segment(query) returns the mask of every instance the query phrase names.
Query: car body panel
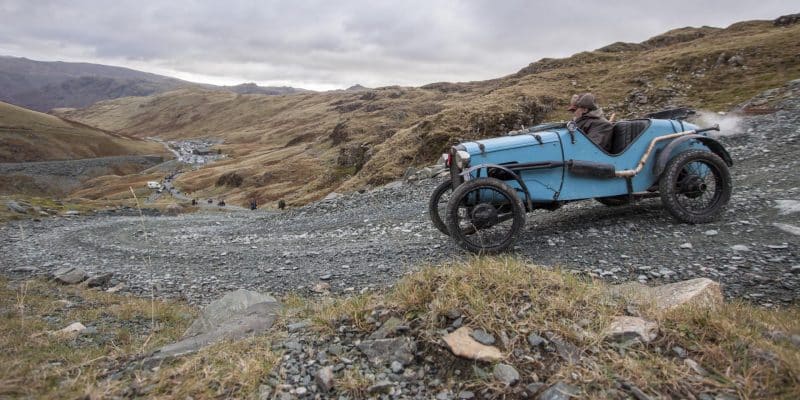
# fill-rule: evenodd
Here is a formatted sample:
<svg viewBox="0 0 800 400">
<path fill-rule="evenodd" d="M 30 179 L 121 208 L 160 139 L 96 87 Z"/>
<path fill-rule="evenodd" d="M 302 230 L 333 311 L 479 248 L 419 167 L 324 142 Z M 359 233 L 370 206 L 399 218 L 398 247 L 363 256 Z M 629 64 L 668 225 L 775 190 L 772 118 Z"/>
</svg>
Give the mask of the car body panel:
<svg viewBox="0 0 800 400">
<path fill-rule="evenodd" d="M 521 169 L 514 171 L 526 185 L 533 203 L 551 203 L 557 201 L 567 201 L 628 194 L 628 185 L 626 179 L 621 177 L 603 178 L 581 175 L 571 172 L 567 165 L 572 160 L 614 165 L 616 171 L 635 169 L 653 140 L 661 136 L 691 130 L 697 130 L 697 126 L 682 121 L 653 119 L 647 129 L 643 132 L 619 154 L 610 154 L 597 146 L 577 129 L 571 135 L 567 128 L 555 128 L 551 130 L 532 132 L 462 143 L 458 146 L 470 154 L 470 167 L 474 168 L 486 164 L 494 164 L 504 166 L 536 162 L 552 161 L 562 164 L 546 168 Z M 657 183 L 659 177 L 654 168 L 659 154 L 673 139 L 657 141 L 641 172 L 631 178 L 632 192 L 643 192 Z M 688 140 L 669 151 L 675 154 L 691 149 L 711 150 L 699 140 Z M 485 177 L 489 168 L 477 168 L 470 172 L 469 179 Z M 515 179 L 503 179 L 511 186 L 524 197 L 524 190 Z"/>
</svg>

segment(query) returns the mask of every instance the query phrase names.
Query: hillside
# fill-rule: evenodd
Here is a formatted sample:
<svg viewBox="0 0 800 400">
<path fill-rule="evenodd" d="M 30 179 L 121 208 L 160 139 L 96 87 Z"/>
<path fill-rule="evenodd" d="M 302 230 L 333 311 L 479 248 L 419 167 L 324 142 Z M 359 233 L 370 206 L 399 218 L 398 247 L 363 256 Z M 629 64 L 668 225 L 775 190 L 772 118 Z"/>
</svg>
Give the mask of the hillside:
<svg viewBox="0 0 800 400">
<path fill-rule="evenodd" d="M 226 140 L 219 148 L 231 156 L 228 160 L 178 177 L 176 185 L 199 196 L 226 196 L 230 203 L 256 197 L 261 203 L 283 198 L 293 205 L 320 198 L 331 191 L 345 191 L 382 184 L 402 176 L 408 167 L 432 163 L 448 145 L 458 140 L 492 136 L 542 121 L 570 118 L 563 109 L 572 93 L 593 91 L 608 114 L 615 111 L 619 117 L 630 117 L 669 106 L 689 106 L 717 111 L 728 110 L 765 89 L 776 87 L 800 76 L 800 23 L 781 27 L 770 21 L 747 21 L 724 28 L 679 28 L 637 44 L 617 43 L 562 59 L 542 59 L 507 77 L 487 81 L 463 83 L 435 83 L 417 88 L 387 87 L 370 90 L 303 93 L 272 97 L 226 93 L 195 89 L 183 89 L 152 96 L 105 101 L 88 108 L 63 113 L 66 117 L 95 126 L 137 136 L 158 136 L 170 139 L 213 136 Z M 218 179 L 225 174 L 237 174 L 242 180 Z M 215 184 L 242 181 L 235 187 Z M 88 196 L 102 197 L 102 190 Z"/>
<path fill-rule="evenodd" d="M 58 117 L 29 110 L 6 103 L 0 102 L 0 163 L 59 160 L 128 155 L 159 154 L 165 153 L 164 147 L 159 144 L 110 132 L 104 131 Z"/>
<path fill-rule="evenodd" d="M 86 107 L 98 101 L 131 96 L 146 96 L 186 87 L 204 88 L 242 93 L 255 93 L 269 95 L 292 93 L 301 90 L 288 87 L 260 87 L 254 84 L 248 84 L 226 87 L 198 84 L 160 75 L 138 71 L 126 68 L 87 63 L 45 62 L 6 56 L 0 56 L 0 100 L 27 108 L 45 112 L 55 108 L 77 108 Z"/>
</svg>

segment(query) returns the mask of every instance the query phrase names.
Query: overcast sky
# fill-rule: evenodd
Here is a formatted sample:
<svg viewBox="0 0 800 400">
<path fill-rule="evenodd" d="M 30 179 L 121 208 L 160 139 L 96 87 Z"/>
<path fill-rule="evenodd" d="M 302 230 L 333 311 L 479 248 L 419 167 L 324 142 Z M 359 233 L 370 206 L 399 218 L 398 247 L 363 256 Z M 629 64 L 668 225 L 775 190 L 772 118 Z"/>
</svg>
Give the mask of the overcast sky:
<svg viewBox="0 0 800 400">
<path fill-rule="evenodd" d="M 729 1 L 666 0 L 656 1 L 594 1 L 476 0 L 368 1 L 346 0 L 310 1 L 252 0 L 202 1 L 166 0 L 162 1 L 0 0 L 0 54 L 49 61 L 80 61 L 122 66 L 199 82 L 228 85 L 251 81 L 263 85 L 286 85 L 318 90 L 344 88 L 357 83 L 367 86 L 406 85 L 416 86 L 432 82 L 483 80 L 507 75 L 542 57 L 562 57 L 619 41 L 639 42 L 675 27 L 708 25 L 723 27 L 741 20 L 772 19 L 785 14 L 800 12 L 800 3 L 785 0 Z"/>
</svg>

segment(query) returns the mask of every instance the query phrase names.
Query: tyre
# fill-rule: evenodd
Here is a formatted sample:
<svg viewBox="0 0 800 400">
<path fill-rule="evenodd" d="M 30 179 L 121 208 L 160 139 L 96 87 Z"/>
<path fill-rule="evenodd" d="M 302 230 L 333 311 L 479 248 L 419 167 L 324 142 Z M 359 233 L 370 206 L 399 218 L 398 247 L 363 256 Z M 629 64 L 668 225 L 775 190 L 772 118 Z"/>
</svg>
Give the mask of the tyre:
<svg viewBox="0 0 800 400">
<path fill-rule="evenodd" d="M 429 200 L 428 208 L 429 216 L 434 226 L 442 233 L 449 236 L 448 228 L 442 218 L 446 213 L 447 204 L 452 194 L 452 182 L 450 179 L 439 184 L 434 190 Z"/>
<path fill-rule="evenodd" d="M 713 152 L 698 150 L 690 150 L 679 154 L 669 161 L 659 183 L 659 189 L 663 204 L 674 217 L 681 221 L 694 224 L 705 223 L 715 220 L 722 212 L 730 199 L 732 190 L 732 183 L 729 169 L 723 160 Z"/>
<path fill-rule="evenodd" d="M 489 254 L 504 251 L 515 242 L 525 223 L 525 217 L 524 208 L 520 199 L 515 190 L 504 182 L 494 178 L 482 178 L 465 182 L 454 190 L 447 206 L 446 220 L 449 234 L 459 246 L 471 252 Z"/>
<path fill-rule="evenodd" d="M 609 207 L 616 207 L 626 205 L 630 203 L 629 199 L 627 195 L 620 196 L 615 196 L 595 198 L 598 202 Z"/>
</svg>

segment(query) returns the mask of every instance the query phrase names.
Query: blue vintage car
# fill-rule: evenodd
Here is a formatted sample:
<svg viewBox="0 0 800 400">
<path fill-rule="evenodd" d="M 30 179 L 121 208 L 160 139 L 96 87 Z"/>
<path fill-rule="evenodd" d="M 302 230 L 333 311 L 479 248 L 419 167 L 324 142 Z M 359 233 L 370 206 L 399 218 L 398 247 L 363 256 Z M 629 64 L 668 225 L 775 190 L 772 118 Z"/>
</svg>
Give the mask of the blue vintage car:
<svg viewBox="0 0 800 400">
<path fill-rule="evenodd" d="M 513 132 L 501 137 L 460 143 L 443 155 L 443 160 L 450 169 L 450 179 L 441 183 L 434 191 L 429 201 L 429 214 L 434 225 L 443 233 L 452 237 L 459 246 L 472 252 L 491 253 L 503 251 L 513 244 L 525 224 L 526 213 L 535 209 L 554 210 L 565 203 L 592 198 L 610 207 L 627 204 L 641 198 L 660 196 L 666 209 L 678 220 L 694 224 L 712 221 L 719 216 L 730 199 L 732 186 L 729 168 L 733 162 L 723 145 L 708 135 L 709 131 L 719 130 L 718 126 L 704 129 L 679 119 L 655 119 L 651 118 L 616 122 L 614 126 L 611 149 L 603 149 L 587 138 L 572 122 L 541 125 Z"/>
</svg>

